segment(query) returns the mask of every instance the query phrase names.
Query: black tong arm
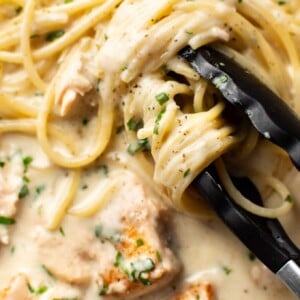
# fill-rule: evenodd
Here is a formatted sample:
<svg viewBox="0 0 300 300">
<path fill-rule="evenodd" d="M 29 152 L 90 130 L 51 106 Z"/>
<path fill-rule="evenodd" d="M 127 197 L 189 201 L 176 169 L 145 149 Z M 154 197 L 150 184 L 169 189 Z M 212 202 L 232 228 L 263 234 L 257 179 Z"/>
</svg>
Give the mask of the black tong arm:
<svg viewBox="0 0 300 300">
<path fill-rule="evenodd" d="M 279 276 L 284 283 L 300 298 L 300 251 L 290 239 L 277 219 L 268 219 L 254 215 L 234 203 L 222 186 L 214 166 L 211 165 L 199 175 L 193 182 L 193 186 L 203 198 L 210 203 L 218 215 L 233 233 L 272 271 Z M 242 194 L 257 204 L 261 204 L 262 202 L 260 195 L 256 188 L 248 178 L 237 178 L 233 181 Z"/>
<path fill-rule="evenodd" d="M 300 264 L 300 251 L 289 238 L 278 220 L 274 219 L 269 219 L 252 214 L 236 204 L 233 201 L 222 186 L 214 166 L 210 166 L 205 170 L 193 181 L 193 185 L 202 197 L 206 199 L 213 207 L 216 212 L 223 221 L 255 255 L 259 258 L 276 274 L 283 265 L 291 259 Z M 255 203 L 262 204 L 260 195 L 253 183 L 247 178 L 236 178 L 232 180 L 241 193 Z"/>
<path fill-rule="evenodd" d="M 210 47 L 204 47 L 194 50 L 189 46 L 180 51 L 179 55 L 187 61 L 196 72 L 214 84 L 228 102 L 242 110 L 248 117 L 253 126 L 266 138 L 286 151 L 296 167 L 300 170 L 300 121 L 296 114 L 273 92 L 255 77 L 229 57 Z M 222 220 L 257 257 L 271 270 L 278 275 L 287 286 L 300 298 L 300 251 L 289 238 L 277 219 L 268 219 L 254 215 L 234 203 L 222 186 L 214 166 L 212 164 L 197 177 L 192 184 L 203 198 L 209 202 Z M 235 184 L 242 194 L 257 204 L 263 205 L 259 192 L 249 179 L 235 179 Z"/>
<path fill-rule="evenodd" d="M 300 170 L 300 124 L 299 119 L 295 113 L 273 92 L 258 80 L 255 76 L 251 74 L 232 59 L 218 51 L 209 47 L 201 47 L 195 51 L 189 46 L 180 51 L 179 55 L 185 59 L 197 73 L 214 84 L 228 102 L 242 109 L 246 114 L 255 128 L 267 139 L 284 149 L 289 155 L 295 166 Z"/>
</svg>

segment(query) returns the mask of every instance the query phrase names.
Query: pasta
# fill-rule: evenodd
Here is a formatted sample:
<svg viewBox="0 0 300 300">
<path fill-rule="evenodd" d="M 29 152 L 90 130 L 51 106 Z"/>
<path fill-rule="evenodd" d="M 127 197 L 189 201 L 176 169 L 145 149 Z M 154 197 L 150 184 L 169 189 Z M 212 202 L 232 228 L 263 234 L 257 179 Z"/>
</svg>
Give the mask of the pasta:
<svg viewBox="0 0 300 300">
<path fill-rule="evenodd" d="M 286 155 L 260 137 L 244 118 L 236 117 L 215 88 L 191 69 L 176 53 L 188 44 L 194 49 L 209 44 L 231 56 L 265 83 L 298 113 L 300 112 L 300 38 L 299 1 L 251 0 L 232 1 L 204 0 L 78 0 L 71 1 L 53 0 L 7 0 L 0 3 L 0 131 L 2 135 L 16 134 L 33 138 L 49 161 L 49 166 L 67 174 L 67 178 L 59 192 L 53 195 L 53 202 L 47 209 L 45 228 L 54 231 L 59 229 L 66 215 L 87 218 L 97 215 L 119 188 L 124 174 L 119 169 L 129 169 L 139 177 L 165 202 L 180 211 L 206 216 L 211 214 L 204 203 L 192 202 L 189 188 L 194 178 L 213 162 L 229 195 L 240 205 L 255 214 L 271 218 L 287 214 L 293 205 L 292 197 L 284 182 L 284 177 L 291 168 Z M 242 196 L 231 181 L 230 175 L 250 177 L 257 183 L 265 197 L 276 192 L 283 201 L 278 208 L 257 206 Z M 85 197 L 79 196 L 84 175 L 100 163 L 111 165 L 113 170 Z M 253 163 L 258 153 L 262 153 L 262 160 L 271 153 L 277 163 L 272 170 Z M 38 169 L 40 176 L 48 172 L 48 167 Z"/>
</svg>

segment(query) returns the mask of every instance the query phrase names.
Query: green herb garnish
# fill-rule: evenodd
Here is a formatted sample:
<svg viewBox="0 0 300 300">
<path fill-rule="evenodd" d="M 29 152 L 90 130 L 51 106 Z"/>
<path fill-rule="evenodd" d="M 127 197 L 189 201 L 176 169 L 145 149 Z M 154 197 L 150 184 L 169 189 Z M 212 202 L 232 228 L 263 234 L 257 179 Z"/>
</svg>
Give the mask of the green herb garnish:
<svg viewBox="0 0 300 300">
<path fill-rule="evenodd" d="M 156 251 L 156 257 L 158 261 L 158 262 L 162 262 L 162 259 L 159 251 Z"/>
<path fill-rule="evenodd" d="M 29 291 L 31 292 L 29 293 L 34 293 L 35 290 L 34 289 L 29 282 L 27 282 L 27 286 Z"/>
<path fill-rule="evenodd" d="M 23 176 L 22 179 L 24 183 L 29 183 L 30 181 L 30 180 L 27 176 Z"/>
<path fill-rule="evenodd" d="M 59 231 L 62 236 L 65 236 L 65 233 L 63 227 L 61 227 L 60 226 Z"/>
<path fill-rule="evenodd" d="M 137 247 L 140 247 L 144 245 L 144 241 L 141 239 L 137 239 L 136 242 Z"/>
<path fill-rule="evenodd" d="M 40 295 L 46 292 L 48 289 L 46 286 L 42 286 L 38 288 L 35 292 L 36 295 Z"/>
<path fill-rule="evenodd" d="M 42 286 L 36 289 L 33 288 L 29 282 L 27 282 L 27 286 L 29 291 L 31 291 L 29 292 L 36 295 L 40 295 L 46 292 L 49 289 L 45 286 Z"/>
<path fill-rule="evenodd" d="M 45 189 L 46 188 L 45 185 L 39 185 L 41 186 L 37 186 L 35 190 L 38 195 L 42 193 Z"/>
<path fill-rule="evenodd" d="M 84 190 L 88 189 L 88 185 L 87 184 L 83 184 L 81 187 L 82 190 Z"/>
<path fill-rule="evenodd" d="M 0 224 L 3 225 L 12 225 L 16 223 L 15 219 L 9 217 L 1 216 L 0 217 Z"/>
<path fill-rule="evenodd" d="M 117 252 L 115 259 L 114 266 L 117 267 L 122 267 L 120 266 L 124 263 L 124 259 L 121 252 Z"/>
<path fill-rule="evenodd" d="M 155 96 L 156 101 L 161 105 L 162 105 L 169 100 L 169 97 L 167 93 L 163 92 L 160 93 Z"/>
<path fill-rule="evenodd" d="M 221 75 L 223 76 L 216 77 L 213 79 L 213 83 L 217 89 L 219 89 L 228 82 L 228 77 L 225 75 Z"/>
<path fill-rule="evenodd" d="M 232 269 L 228 268 L 230 267 L 224 266 L 222 268 L 225 274 L 228 275 L 232 272 Z"/>
<path fill-rule="evenodd" d="M 22 161 L 23 161 L 24 171 L 24 173 L 26 173 L 28 169 L 29 166 L 33 160 L 34 159 L 30 156 L 25 156 L 27 157 L 24 157 Z"/>
<path fill-rule="evenodd" d="M 143 285 L 147 286 L 151 286 L 152 284 L 153 283 L 149 280 L 143 277 L 143 272 L 139 274 L 138 279 Z"/>
<path fill-rule="evenodd" d="M 153 263 L 152 259 L 149 258 L 137 260 L 133 262 L 130 263 L 130 267 L 127 267 L 124 258 L 120 252 L 118 252 L 116 256 L 114 266 L 117 267 L 121 268 L 122 271 L 128 276 L 130 280 L 134 282 L 138 280 L 144 285 L 153 285 L 151 284 L 153 283 L 143 276 L 144 273 L 151 271 L 155 268 L 155 264 Z"/>
<path fill-rule="evenodd" d="M 122 65 L 120 69 L 121 71 L 125 71 L 128 67 L 128 66 L 129 65 L 126 64 Z"/>
<path fill-rule="evenodd" d="M 191 31 L 185 31 L 185 33 L 189 35 L 193 35 L 195 33 Z"/>
<path fill-rule="evenodd" d="M 21 188 L 18 194 L 18 198 L 21 199 L 22 199 L 29 195 L 30 192 L 29 191 L 28 185 L 26 184 L 24 184 Z"/>
<path fill-rule="evenodd" d="M 136 132 L 141 128 L 144 126 L 143 119 L 138 119 L 132 118 L 127 122 L 127 126 L 130 131 L 132 131 Z"/>
<path fill-rule="evenodd" d="M 101 237 L 103 228 L 102 225 L 97 225 L 94 230 L 94 233 L 95 237 L 100 238 Z"/>
<path fill-rule="evenodd" d="M 99 296 L 107 295 L 106 294 L 107 292 L 109 287 L 108 284 L 103 284 L 101 291 L 99 292 Z"/>
<path fill-rule="evenodd" d="M 148 139 L 146 138 L 144 139 L 140 139 L 135 142 L 132 143 L 128 146 L 127 150 L 130 155 L 135 155 L 137 152 L 142 151 L 146 151 L 150 150 L 150 146 L 151 147 Z"/>
<path fill-rule="evenodd" d="M 153 133 L 157 135 L 159 132 L 159 124 L 162 118 L 166 111 L 166 107 L 164 107 L 158 114 L 155 121 L 155 125 L 153 131 Z"/>
<path fill-rule="evenodd" d="M 292 199 L 291 195 L 288 195 L 285 199 L 286 202 L 293 203 L 293 197 Z"/>
<path fill-rule="evenodd" d="M 0 161 L 0 168 L 4 168 L 5 164 L 5 162 L 4 161 Z"/>
<path fill-rule="evenodd" d="M 47 275 L 53 278 L 54 278 L 54 276 L 52 272 L 43 264 L 42 263 L 41 267 L 45 272 Z"/>
<path fill-rule="evenodd" d="M 53 31 L 46 34 L 45 40 L 49 42 L 55 41 L 54 40 L 59 38 L 65 34 L 65 31 L 63 30 L 55 30 L 57 31 Z"/>
<path fill-rule="evenodd" d="M 184 179 L 185 178 L 189 175 L 191 170 L 190 169 L 189 167 L 183 174 Z"/>
</svg>

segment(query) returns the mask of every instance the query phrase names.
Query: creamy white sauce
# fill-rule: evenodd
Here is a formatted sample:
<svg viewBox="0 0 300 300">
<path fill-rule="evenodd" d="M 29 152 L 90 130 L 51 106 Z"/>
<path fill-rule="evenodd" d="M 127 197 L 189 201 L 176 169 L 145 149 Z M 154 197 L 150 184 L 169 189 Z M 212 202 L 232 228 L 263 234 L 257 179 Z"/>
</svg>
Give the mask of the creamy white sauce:
<svg viewBox="0 0 300 300">
<path fill-rule="evenodd" d="M 78 299 L 97 299 L 98 286 L 93 282 L 89 287 L 71 285 L 51 277 L 43 268 L 42 252 L 35 238 L 41 234 L 50 234 L 54 238 L 69 240 L 70 245 L 78 245 L 91 242 L 92 248 L 91 236 L 97 217 L 83 219 L 67 216 L 61 226 L 63 233 L 59 230 L 49 233 L 44 229 L 47 203 L 52 201 L 53 193 L 56 189 L 55 184 L 64 179 L 65 173 L 60 169 L 52 166 L 31 138 L 14 135 L 7 135 L 2 138 L 2 147 L 13 144 L 22 150 L 23 155 L 32 155 L 34 159 L 28 173 L 30 177 L 30 195 L 18 203 L 17 224 L 9 228 L 10 242 L 8 246 L 1 246 L 0 253 L 0 289 L 8 285 L 11 278 L 20 272 L 27 275 L 33 287 L 47 286 L 48 291 L 39 297 L 42 299 L 51 299 L 59 297 L 78 297 Z M 259 261 L 249 259 L 249 252 L 217 218 L 208 221 L 204 221 L 174 212 L 172 216 L 172 247 L 182 264 L 182 271 L 179 278 L 163 289 L 148 296 L 144 296 L 138 299 L 170 299 L 171 295 L 185 282 L 202 281 L 211 283 L 217 299 L 225 300 L 238 299 L 254 299 L 261 300 L 282 299 L 291 300 L 296 298 L 268 271 L 263 271 Z M 300 209 L 296 207 L 291 216 L 286 217 L 285 223 L 295 237 L 300 241 L 296 223 Z M 95 184 L 98 177 L 90 175 L 83 180 L 91 186 Z M 34 171 L 34 167 L 48 168 L 50 170 L 41 177 L 37 175 L 38 171 Z M 292 174 L 295 179 L 289 182 L 292 192 L 296 189 L 299 179 Z M 33 187 L 44 185 L 46 189 L 39 195 L 35 195 Z M 88 273 L 92 274 L 97 271 L 97 264 L 91 263 Z M 109 205 L 107 209 L 102 213 L 115 222 L 114 216 L 109 216 Z M 56 249 L 49 249 L 49 255 L 56 255 Z M 118 227 L 117 222 L 113 227 Z M 58 263 L 61 258 L 57 257 Z M 257 278 L 257 283 L 253 278 Z"/>
<path fill-rule="evenodd" d="M 122 223 L 118 217 L 125 209 L 125 205 L 113 202 L 119 194 L 127 200 L 137 195 L 126 189 L 126 184 L 131 178 L 129 163 L 122 166 L 121 187 L 98 214 L 85 218 L 65 215 L 59 229 L 52 232 L 45 229 L 49 220 L 49 214 L 58 196 L 64 193 L 64 187 L 69 175 L 67 170 L 53 165 L 38 145 L 35 138 L 14 134 L 1 135 L 0 150 L 0 160 L 8 154 L 17 156 L 11 163 L 11 169 L 8 174 L 17 195 L 22 184 L 23 158 L 29 156 L 34 158 L 25 175 L 31 180 L 28 184 L 29 194 L 16 202 L 16 224 L 6 227 L 0 224 L 0 291 L 11 285 L 12 278 L 20 274 L 26 275 L 27 285 L 19 295 L 27 294 L 31 297 L 44 300 L 63 299 L 89 300 L 100 299 L 99 292 L 103 280 L 98 273 L 115 262 L 116 250 L 113 245 L 95 239 L 95 228 L 100 221 L 109 226 L 104 229 L 103 234 L 117 239 Z M 228 29 L 224 29 L 224 23 L 235 9 L 236 1 L 229 0 L 215 5 L 216 17 L 201 11 L 191 11 L 188 23 L 185 16 L 179 16 L 160 32 L 148 29 L 162 16 L 156 15 L 162 6 L 167 6 L 167 1 L 148 1 L 136 2 L 134 11 L 130 5 L 121 5 L 109 24 L 100 24 L 106 31 L 107 39 L 97 54 L 93 76 L 81 87 L 82 77 L 77 82 L 77 91 L 72 86 L 59 113 L 66 115 L 77 105 L 82 96 L 93 88 L 95 78 L 102 74 L 120 73 L 121 80 L 127 83 L 141 74 L 165 64 L 187 43 L 195 47 L 217 40 L 229 41 L 230 35 Z M 170 246 L 182 266 L 176 278 L 162 284 L 157 290 L 137 298 L 145 300 L 171 300 L 178 290 L 187 283 L 200 281 L 211 283 L 217 300 L 269 300 L 278 299 L 291 300 L 296 298 L 279 281 L 276 277 L 263 267 L 222 223 L 217 217 L 205 221 L 172 211 L 169 217 L 171 231 L 162 233 L 162 240 L 170 240 Z M 300 195 L 297 199 L 300 175 L 293 169 L 286 177 L 286 183 L 295 199 L 295 208 L 282 220 L 294 240 L 300 245 L 300 237 L 298 229 L 300 213 Z M 82 174 L 79 191 L 74 199 L 74 205 L 80 204 L 90 191 L 96 188 L 105 175 L 99 170 L 92 169 Z M 64 81 L 79 74 L 84 65 L 79 64 L 65 74 L 67 78 L 62 80 L 62 95 L 65 90 Z M 114 157 L 114 150 L 126 151 L 128 141 L 124 139 L 109 147 L 110 154 Z M 144 201 L 154 198 L 160 200 L 145 180 L 143 190 L 146 195 Z M 53 18 L 60 26 L 68 22 L 68 14 L 58 14 L 53 16 L 49 15 L 46 19 Z M 91 128 L 80 129 L 80 134 L 86 137 L 78 147 L 86 150 L 85 144 L 95 137 L 91 134 L 84 135 Z M 263 167 L 273 172 L 277 165 L 269 156 L 269 161 L 264 161 Z M 172 269 L 175 265 L 174 276 L 178 270 L 175 262 L 169 252 L 169 260 L 165 259 L 167 267 Z M 26 95 L 20 95 L 35 107 L 40 107 L 42 99 L 27 99 Z M 73 129 L 75 121 L 65 120 L 60 123 L 64 129 Z M 38 295 L 31 291 L 28 284 L 35 290 L 41 287 L 46 287 L 45 291 Z M 68 155 L 60 143 L 54 143 L 53 148 Z M 89 50 L 85 63 L 94 65 L 94 60 Z M 44 24 L 40 15 L 34 27 L 34 33 L 39 31 L 38 24 Z M 109 168 L 117 170 L 118 163 L 109 161 Z M 55 273 L 45 268 L 45 264 L 51 266 L 55 265 Z M 13 75 L 4 79 L 9 83 L 16 81 Z M 139 263 L 139 268 L 145 268 L 147 262 L 143 261 Z M 122 283 L 114 288 L 122 291 Z M 130 295 L 116 299 L 132 299 Z M 152 18 L 151 22 L 145 26 L 145 20 Z M 21 71 L 15 78 L 25 76 Z M 71 277 L 73 282 L 68 282 L 65 277 Z M 192 30 L 195 34 L 194 38 L 189 37 Z M 273 12 L 281 19 L 277 9 Z M 97 103 L 89 103 L 93 109 Z M 48 27 L 44 25 L 43 30 L 47 31 Z M 152 239 L 160 246 L 158 240 Z M 269 0 L 267 5 L 273 6 Z M 108 163 L 104 159 L 100 163 Z M 122 195 L 122 187 L 126 193 Z M 128 22 L 131 17 L 134 22 Z M 14 86 L 13 92 L 17 94 Z"/>
</svg>

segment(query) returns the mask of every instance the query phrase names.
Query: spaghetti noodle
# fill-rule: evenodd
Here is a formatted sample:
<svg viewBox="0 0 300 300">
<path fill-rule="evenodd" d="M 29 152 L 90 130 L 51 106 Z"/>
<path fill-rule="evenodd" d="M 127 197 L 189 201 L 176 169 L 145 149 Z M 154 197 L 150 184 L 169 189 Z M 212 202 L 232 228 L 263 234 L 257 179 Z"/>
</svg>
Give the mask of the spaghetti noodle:
<svg viewBox="0 0 300 300">
<path fill-rule="evenodd" d="M 300 97 L 299 46 L 300 25 L 296 17 L 299 6 L 296 1 L 278 5 L 277 1 L 218 1 L 214 0 L 182 1 L 146 1 L 97 0 L 81 1 L 19 1 L 1 3 L 0 58 L 2 69 L 0 88 L 1 114 L 0 128 L 2 132 L 19 132 L 23 134 L 35 134 L 44 151 L 55 165 L 72 170 L 76 175 L 70 177 L 70 183 L 66 188 L 64 200 L 59 200 L 56 215 L 51 217 L 49 228 L 56 228 L 62 216 L 72 204 L 80 170 L 94 163 L 100 157 L 110 157 L 112 146 L 119 138 L 115 131 L 121 119 L 125 125 L 127 146 L 117 148 L 127 161 L 137 165 L 133 169 L 145 168 L 149 182 L 155 182 L 156 190 L 180 209 L 187 210 L 183 194 L 197 174 L 223 154 L 239 148 L 241 165 L 261 144 L 256 133 L 246 134 L 244 125 L 240 128 L 224 116 L 225 104 L 214 89 L 175 55 L 183 47 L 188 44 L 195 48 L 210 43 L 230 55 L 256 75 L 298 111 L 300 106 L 296 99 Z M 252 207 L 235 192 L 231 192 L 239 204 L 255 213 L 269 217 L 276 217 L 290 209 L 291 203 L 285 202 L 282 210 Z M 78 129 L 82 121 L 77 118 L 81 109 L 88 110 L 91 124 L 85 136 L 78 136 Z M 87 212 L 82 210 L 85 205 L 71 208 L 70 212 L 74 214 L 89 215 L 100 207 L 87 201 Z M 259 174 L 260 178 L 266 178 L 266 184 L 277 181 L 274 174 Z M 228 170 L 239 167 L 239 163 L 224 159 Z M 218 163 L 224 181 L 228 182 L 224 165 Z M 103 191 L 105 199 L 113 188 Z M 272 188 L 279 191 L 283 188 L 276 184 Z M 285 199 L 289 194 L 285 191 L 281 196 Z M 243 165 L 243 170 L 247 175 L 247 165 Z M 229 191 L 235 188 L 227 183 Z"/>
</svg>

